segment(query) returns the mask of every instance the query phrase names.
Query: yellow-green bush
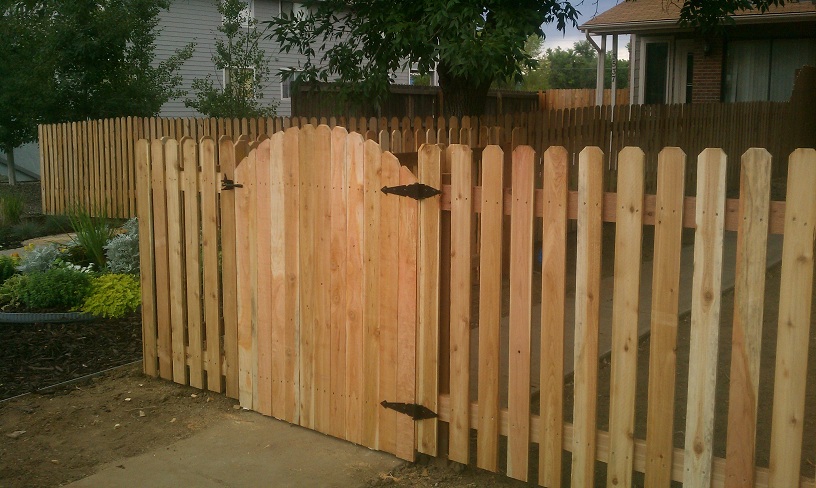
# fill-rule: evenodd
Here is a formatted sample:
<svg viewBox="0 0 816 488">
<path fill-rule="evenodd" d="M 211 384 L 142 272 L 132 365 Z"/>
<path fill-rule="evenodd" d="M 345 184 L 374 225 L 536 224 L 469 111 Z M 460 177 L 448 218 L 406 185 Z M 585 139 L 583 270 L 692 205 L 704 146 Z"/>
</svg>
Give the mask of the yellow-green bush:
<svg viewBox="0 0 816 488">
<path fill-rule="evenodd" d="M 137 277 L 127 274 L 105 274 L 97 277 L 92 280 L 90 293 L 85 300 L 81 310 L 92 315 L 108 318 L 121 318 L 138 307 L 141 302 L 140 285 Z"/>
</svg>

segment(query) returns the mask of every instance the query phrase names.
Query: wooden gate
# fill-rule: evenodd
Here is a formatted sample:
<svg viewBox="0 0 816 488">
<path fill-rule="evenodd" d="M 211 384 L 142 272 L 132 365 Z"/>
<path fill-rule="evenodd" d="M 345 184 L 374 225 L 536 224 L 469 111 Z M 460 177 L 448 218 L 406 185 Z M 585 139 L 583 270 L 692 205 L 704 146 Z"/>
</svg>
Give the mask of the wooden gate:
<svg viewBox="0 0 816 488">
<path fill-rule="evenodd" d="M 375 142 L 340 128 L 306 126 L 282 131 L 255 141 L 201 139 L 140 141 L 139 171 L 146 372 L 237 397 L 243 407 L 412 461 L 417 445 L 417 433 L 435 448 L 436 431 L 437 373 L 439 196 L 419 201 L 382 190 L 419 183 L 415 175 Z M 435 189 L 440 187 L 440 149 L 434 145 L 421 149 L 417 164 L 422 181 Z"/>
</svg>

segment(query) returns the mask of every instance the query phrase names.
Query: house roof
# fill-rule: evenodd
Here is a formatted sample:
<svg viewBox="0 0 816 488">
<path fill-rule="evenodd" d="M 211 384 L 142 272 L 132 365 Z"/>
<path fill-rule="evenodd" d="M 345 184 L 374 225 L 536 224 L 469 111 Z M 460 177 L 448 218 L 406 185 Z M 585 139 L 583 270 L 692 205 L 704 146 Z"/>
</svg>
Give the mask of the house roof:
<svg viewBox="0 0 816 488">
<path fill-rule="evenodd" d="M 680 2 L 669 0 L 630 0 L 622 1 L 614 7 L 597 15 L 579 27 L 582 31 L 593 34 L 622 34 L 635 33 L 650 30 L 679 30 Z M 732 17 L 737 24 L 743 24 L 798 21 L 803 20 L 816 20 L 816 1 L 806 0 L 797 2 L 789 1 L 783 6 L 772 6 L 765 14 L 755 10 L 737 12 Z"/>
</svg>

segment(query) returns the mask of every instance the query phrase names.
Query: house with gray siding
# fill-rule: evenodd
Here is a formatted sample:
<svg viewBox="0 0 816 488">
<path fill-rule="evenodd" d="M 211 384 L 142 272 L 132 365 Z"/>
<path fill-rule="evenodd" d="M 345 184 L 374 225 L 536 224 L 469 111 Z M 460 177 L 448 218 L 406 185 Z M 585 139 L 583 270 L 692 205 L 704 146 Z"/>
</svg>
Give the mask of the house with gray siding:
<svg viewBox="0 0 816 488">
<path fill-rule="evenodd" d="M 215 37 L 221 34 L 216 30 L 223 20 L 216 7 L 216 0 L 173 0 L 168 11 L 162 12 L 159 24 L 160 33 L 156 42 L 156 60 L 160 61 L 170 56 L 177 50 L 192 42 L 197 43 L 193 55 L 181 68 L 183 79 L 182 88 L 190 92 L 193 80 L 211 75 L 217 84 L 225 82 L 223 70 L 215 70 L 212 60 L 215 49 Z M 262 39 L 262 46 L 270 60 L 270 78 L 263 91 L 263 101 L 279 101 L 278 115 L 285 116 L 291 114 L 291 102 L 288 91 L 288 87 L 281 82 L 278 74 L 280 70 L 298 66 L 303 61 L 303 57 L 295 53 L 281 53 L 279 44 L 269 39 Z M 277 0 L 249 0 L 249 14 L 258 20 L 258 29 L 264 28 L 264 22 L 280 15 L 282 8 L 286 11 L 303 8 L 298 2 L 289 2 Z M 202 116 L 193 109 L 185 107 L 183 98 L 170 101 L 163 106 L 160 115 L 164 117 L 192 117 Z M 408 84 L 408 72 L 398 73 L 395 83 Z"/>
</svg>

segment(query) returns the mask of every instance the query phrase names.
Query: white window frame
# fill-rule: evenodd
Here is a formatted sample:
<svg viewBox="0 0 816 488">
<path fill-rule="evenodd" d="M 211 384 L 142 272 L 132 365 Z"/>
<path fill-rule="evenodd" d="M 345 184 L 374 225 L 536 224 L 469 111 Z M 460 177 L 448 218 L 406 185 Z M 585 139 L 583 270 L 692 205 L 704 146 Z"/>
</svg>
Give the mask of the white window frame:
<svg viewBox="0 0 816 488">
<path fill-rule="evenodd" d="M 281 88 L 281 100 L 291 100 L 291 84 L 294 79 L 290 77 L 287 81 L 281 80 L 280 84 Z M 300 70 L 294 70 L 297 74 L 294 78 L 295 79 L 299 78 L 302 71 Z M 288 98 L 284 96 L 284 86 L 285 84 L 289 95 Z"/>
<path fill-rule="evenodd" d="M 255 18 L 255 0 L 243 0 L 247 3 L 247 7 L 243 10 L 248 14 L 240 16 L 242 17 L 241 27 L 245 27 L 249 27 L 250 20 Z M 226 20 L 222 15 L 222 23 Z"/>
<path fill-rule="evenodd" d="M 280 1 L 278 4 L 279 7 L 278 12 L 280 16 L 284 13 L 283 6 L 284 3 L 288 3 L 292 4 L 292 13 L 304 12 L 304 13 L 308 12 L 308 8 L 301 2 L 288 2 Z M 288 14 L 291 12 L 285 12 Z"/>
<path fill-rule="evenodd" d="M 644 104 L 645 88 L 645 79 L 646 45 L 652 43 L 668 43 L 666 83 L 664 98 L 666 104 L 672 104 L 672 90 L 674 83 L 674 79 L 675 37 L 662 36 L 660 37 L 640 37 L 639 72 L 638 101 Z"/>
</svg>

